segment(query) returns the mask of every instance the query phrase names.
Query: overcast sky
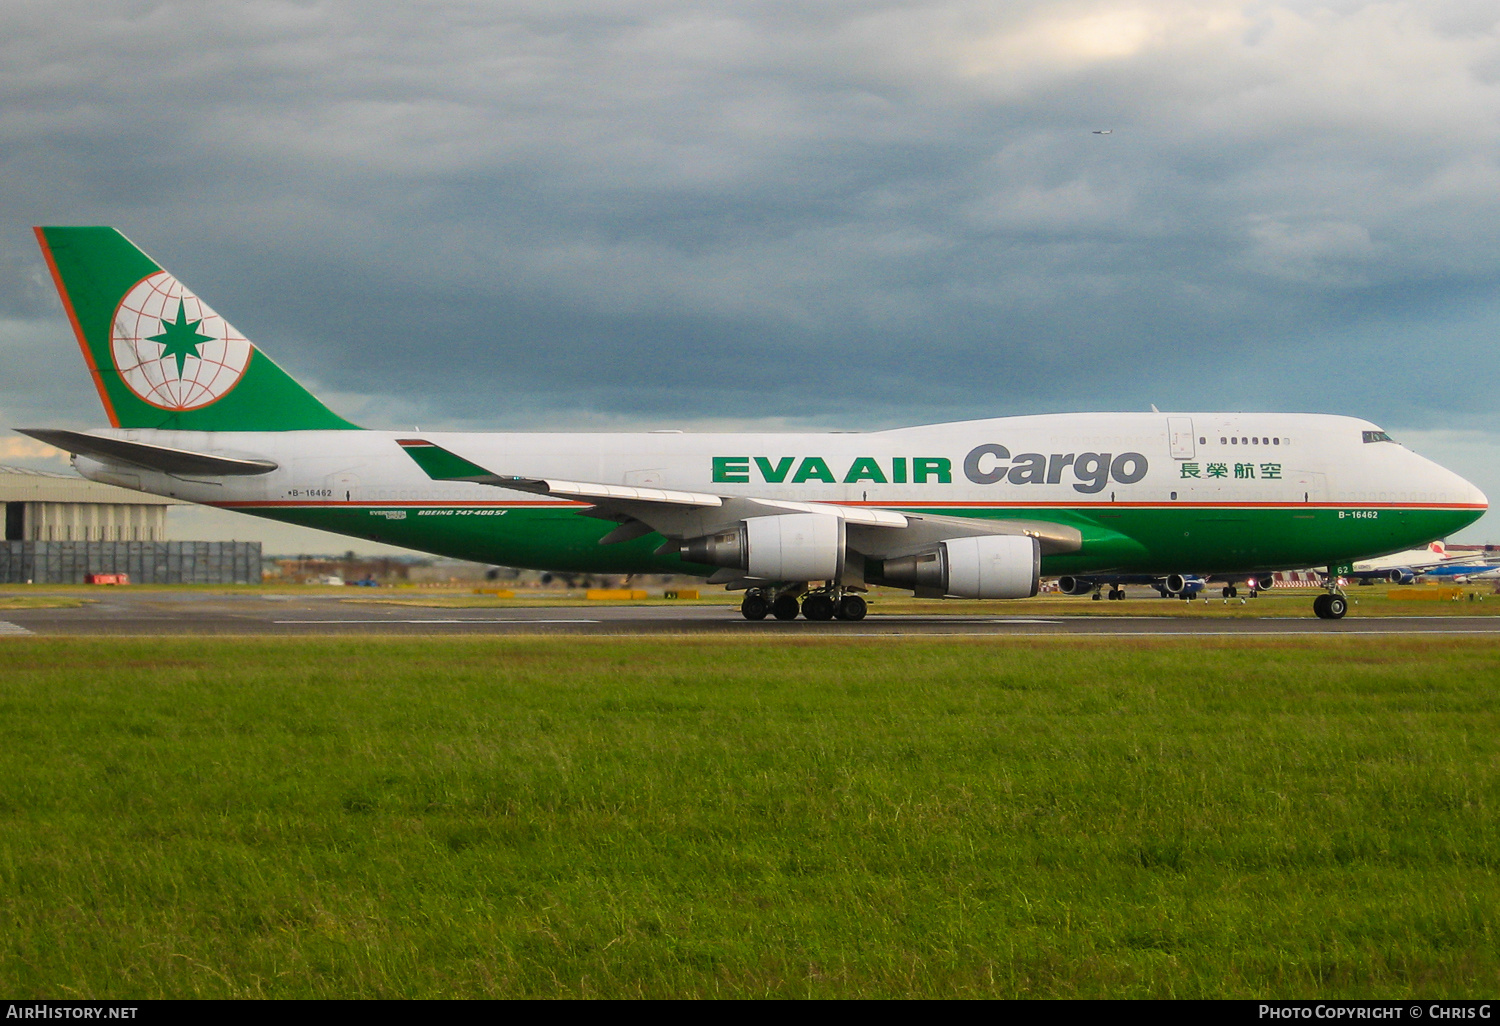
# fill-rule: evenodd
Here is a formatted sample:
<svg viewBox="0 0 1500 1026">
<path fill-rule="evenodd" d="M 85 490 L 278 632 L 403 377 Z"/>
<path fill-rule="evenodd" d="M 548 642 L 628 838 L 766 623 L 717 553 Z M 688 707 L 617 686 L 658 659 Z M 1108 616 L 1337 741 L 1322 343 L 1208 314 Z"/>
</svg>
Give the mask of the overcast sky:
<svg viewBox="0 0 1500 1026">
<path fill-rule="evenodd" d="M 180 3 L 9 0 L 0 7 L 0 425 L 98 427 L 104 419 L 29 229 L 32 224 L 115 224 L 337 409 L 366 426 L 484 429 L 807 427 L 874 428 L 953 419 L 1071 410 L 1220 409 L 1329 412 L 1366 416 L 1500 498 L 1500 428 L 1494 388 L 1500 301 L 1500 10 L 1493 0 L 1299 3 L 961 2 L 550 0 L 539 2 Z M 257 522 L 200 513 L 187 524 L 201 537 L 264 537 L 271 547 L 341 549 L 345 541 L 262 531 Z M 30 441 L 2 435 L 0 461 L 54 467 Z M 1494 513 L 1461 538 L 1500 542 Z"/>
</svg>

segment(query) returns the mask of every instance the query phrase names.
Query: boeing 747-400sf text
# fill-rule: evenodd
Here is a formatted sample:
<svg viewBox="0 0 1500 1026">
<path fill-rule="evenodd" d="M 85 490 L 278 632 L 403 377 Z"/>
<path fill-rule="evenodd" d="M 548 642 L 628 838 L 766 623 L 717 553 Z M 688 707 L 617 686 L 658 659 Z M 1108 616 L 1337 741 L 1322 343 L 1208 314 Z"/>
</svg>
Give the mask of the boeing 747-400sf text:
<svg viewBox="0 0 1500 1026">
<path fill-rule="evenodd" d="M 356 537 L 487 563 L 571 572 L 695 574 L 743 593 L 746 618 L 861 619 L 870 584 L 910 589 L 920 596 L 997 599 L 1033 596 L 1042 576 L 1066 576 L 1074 589 L 1131 581 L 1245 580 L 1285 568 L 1329 566 L 1329 589 L 1314 602 L 1317 615 L 1336 620 L 1347 611 L 1337 572 L 1353 561 L 1420 545 L 1473 523 L 1488 507 L 1473 484 L 1394 442 L 1373 423 L 1340 416 L 1238 413 L 1088 413 L 1001 418 L 862 433 L 442 433 L 364 430 L 334 414 L 169 273 L 111 227 L 48 227 L 36 231 L 112 427 L 84 432 L 28 428 L 25 433 L 74 454 L 74 466 L 89 479 Z"/>
</svg>

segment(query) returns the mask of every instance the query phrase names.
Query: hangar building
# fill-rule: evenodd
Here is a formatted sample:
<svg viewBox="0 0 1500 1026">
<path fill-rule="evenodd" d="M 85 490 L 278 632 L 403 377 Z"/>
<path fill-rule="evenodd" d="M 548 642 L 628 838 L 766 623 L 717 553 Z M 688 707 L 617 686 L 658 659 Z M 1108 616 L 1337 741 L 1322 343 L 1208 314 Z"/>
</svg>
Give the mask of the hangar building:
<svg viewBox="0 0 1500 1026">
<path fill-rule="evenodd" d="M 4 515 L 4 541 L 0 543 L 0 583 L 83 583 L 89 574 L 127 574 L 132 583 L 261 583 L 261 543 L 235 542 L 167 541 L 166 508 L 182 504 L 171 499 L 89 481 L 80 477 L 0 465 L 0 506 Z"/>
<path fill-rule="evenodd" d="M 180 503 L 171 499 L 90 481 L 83 478 L 0 465 L 0 501 L 5 507 L 5 541 L 166 541 L 166 507 Z"/>
</svg>

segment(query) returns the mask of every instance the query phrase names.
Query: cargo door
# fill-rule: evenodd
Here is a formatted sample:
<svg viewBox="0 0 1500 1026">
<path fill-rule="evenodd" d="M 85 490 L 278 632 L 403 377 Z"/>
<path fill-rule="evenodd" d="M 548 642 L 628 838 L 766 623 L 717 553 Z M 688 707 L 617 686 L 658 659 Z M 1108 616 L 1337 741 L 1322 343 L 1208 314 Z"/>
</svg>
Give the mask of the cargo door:
<svg viewBox="0 0 1500 1026">
<path fill-rule="evenodd" d="M 1168 417 L 1169 444 L 1172 458 L 1179 460 L 1193 459 L 1195 453 L 1195 440 L 1193 424 L 1190 417 Z"/>
</svg>

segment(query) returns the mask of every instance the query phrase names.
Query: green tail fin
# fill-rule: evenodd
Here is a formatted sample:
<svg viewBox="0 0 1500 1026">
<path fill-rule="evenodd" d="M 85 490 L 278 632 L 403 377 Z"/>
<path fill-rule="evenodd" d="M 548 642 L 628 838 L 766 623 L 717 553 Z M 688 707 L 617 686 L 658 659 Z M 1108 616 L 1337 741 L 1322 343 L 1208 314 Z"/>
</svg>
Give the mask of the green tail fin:
<svg viewBox="0 0 1500 1026">
<path fill-rule="evenodd" d="M 116 230 L 108 227 L 39 227 L 34 229 L 111 422 L 115 427 L 221 431 L 258 431 L 357 428 L 322 404 L 195 295 Z"/>
</svg>

